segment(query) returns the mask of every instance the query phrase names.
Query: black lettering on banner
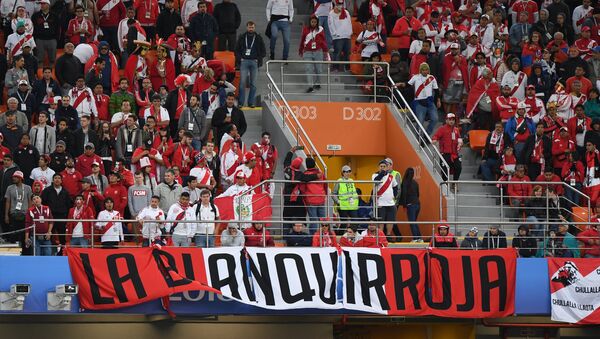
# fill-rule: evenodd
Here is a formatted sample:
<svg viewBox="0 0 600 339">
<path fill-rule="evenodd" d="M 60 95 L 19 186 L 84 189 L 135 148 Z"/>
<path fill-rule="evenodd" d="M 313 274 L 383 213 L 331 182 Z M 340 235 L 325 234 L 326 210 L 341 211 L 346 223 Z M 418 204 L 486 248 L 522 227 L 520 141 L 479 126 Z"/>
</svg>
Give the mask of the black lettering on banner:
<svg viewBox="0 0 600 339">
<path fill-rule="evenodd" d="M 492 289 L 499 288 L 499 311 L 504 311 L 506 306 L 507 298 L 507 290 L 508 288 L 506 272 L 506 265 L 503 258 L 499 256 L 486 256 L 479 259 L 479 266 L 481 281 L 482 305 L 482 312 L 489 312 L 491 307 L 490 303 Z M 490 281 L 489 263 L 495 263 L 498 275 L 498 279 L 494 281 Z"/>
<path fill-rule="evenodd" d="M 351 257 L 349 251 L 343 251 L 345 258 L 345 281 L 344 281 L 346 288 L 345 287 L 346 302 L 350 304 L 355 304 L 354 277 L 354 273 L 352 267 L 352 262 Z"/>
<path fill-rule="evenodd" d="M 101 296 L 100 289 L 96 281 L 93 270 L 91 266 L 89 258 L 89 254 L 85 253 L 80 253 L 80 258 L 90 286 L 92 298 L 95 305 L 103 305 L 114 304 L 114 298 Z"/>
<path fill-rule="evenodd" d="M 431 273 L 430 271 L 433 260 L 437 260 L 439 264 L 441 273 L 442 295 L 442 301 L 438 303 L 434 302 L 432 292 L 432 286 L 426 286 L 426 299 L 428 306 L 434 309 L 441 310 L 446 310 L 450 308 L 452 303 L 451 292 L 451 286 L 449 270 L 449 266 L 448 259 L 444 256 L 432 253 L 428 253 L 429 258 L 425 260 L 426 272 L 426 276 L 429 277 Z M 426 284 L 429 284 L 430 279 L 426 279 Z"/>
<path fill-rule="evenodd" d="M 396 308 L 399 310 L 406 310 L 406 303 L 404 295 L 404 289 L 408 288 L 410 294 L 412 299 L 414 309 L 416 310 L 421 309 L 419 298 L 419 293 L 417 286 L 420 280 L 420 265 L 416 256 L 412 254 L 391 254 L 391 259 L 394 281 L 394 286 L 396 298 Z M 402 280 L 403 278 L 402 261 L 407 261 L 410 265 L 410 276 L 407 280 Z"/>
<path fill-rule="evenodd" d="M 337 265 L 338 257 L 337 252 L 330 252 L 330 258 L 332 265 L 332 270 L 333 278 L 330 286 L 329 287 L 329 297 L 325 297 L 325 291 L 327 288 L 326 284 L 325 273 L 322 266 L 319 254 L 315 253 L 311 254 L 311 257 L 313 264 L 317 281 L 319 286 L 319 296 L 322 301 L 326 304 L 334 305 L 337 301 L 336 294 L 337 272 Z"/>
<path fill-rule="evenodd" d="M 138 299 L 144 299 L 147 295 L 137 267 L 135 257 L 133 254 L 125 253 L 120 253 L 107 256 L 106 260 L 108 269 L 116 295 L 121 303 L 125 303 L 129 301 L 124 286 L 124 282 L 131 281 L 136 293 Z M 127 267 L 127 274 L 123 275 L 119 275 L 117 260 L 124 259 Z"/>
<path fill-rule="evenodd" d="M 236 279 L 235 268 L 235 259 L 232 255 L 225 253 L 217 253 L 211 254 L 208 258 L 208 266 L 211 278 L 211 286 L 216 289 L 221 290 L 225 286 L 229 286 L 231 293 L 232 297 L 237 299 L 241 299 L 239 291 L 238 283 Z M 227 276 L 221 279 L 219 273 L 218 262 L 223 259 L 227 265 Z"/>
<path fill-rule="evenodd" d="M 265 297 L 265 303 L 271 306 L 275 305 L 275 301 L 274 294 L 269 271 L 267 260 L 265 253 L 257 253 L 256 255 L 258 263 L 260 270 L 250 256 L 248 258 L 250 266 L 250 270 L 254 279 L 263 293 Z"/>
<path fill-rule="evenodd" d="M 292 304 L 302 300 L 309 302 L 312 301 L 312 297 L 315 296 L 315 291 L 309 287 L 310 285 L 303 260 L 301 256 L 293 253 L 280 253 L 274 257 L 283 300 L 288 304 Z M 296 267 L 300 284 L 301 292 L 300 292 L 292 296 L 285 263 L 288 259 L 293 261 Z"/>
<path fill-rule="evenodd" d="M 152 255 L 167 285 L 172 288 L 174 287 L 186 285 L 193 282 L 189 279 L 184 277 L 180 279 L 174 280 L 170 273 L 171 272 L 179 273 L 176 266 L 176 262 L 174 257 L 170 253 L 157 249 L 152 249 Z M 168 265 L 165 265 L 163 258 L 166 259 Z M 193 277 L 193 271 L 192 274 Z"/>
<path fill-rule="evenodd" d="M 370 293 L 370 289 L 374 288 L 378 298 L 382 309 L 385 310 L 389 310 L 390 308 L 385 295 L 384 286 L 386 281 L 385 264 L 383 259 L 380 255 L 365 253 L 357 253 L 357 258 L 359 270 L 360 283 L 361 287 L 363 304 L 372 308 Z M 373 261 L 376 265 L 376 278 L 372 280 L 369 280 L 369 275 L 367 263 L 369 261 Z"/>
<path fill-rule="evenodd" d="M 185 277 L 191 280 L 196 280 L 195 277 L 195 273 L 194 271 L 192 257 L 190 253 L 183 253 L 182 256 L 183 263 L 184 265 Z"/>
<path fill-rule="evenodd" d="M 471 259 L 469 256 L 462 256 L 462 267 L 464 286 L 465 299 L 465 303 L 457 305 L 457 310 L 463 312 L 471 311 L 474 306 L 474 295 L 473 272 L 472 268 Z"/>
<path fill-rule="evenodd" d="M 256 298 L 254 293 L 252 284 L 250 281 L 250 274 L 248 271 L 248 261 L 250 261 L 250 257 L 246 255 L 246 251 L 243 248 L 240 252 L 240 259 L 242 274 L 242 279 L 244 284 L 248 299 L 251 301 L 256 301 Z"/>
</svg>

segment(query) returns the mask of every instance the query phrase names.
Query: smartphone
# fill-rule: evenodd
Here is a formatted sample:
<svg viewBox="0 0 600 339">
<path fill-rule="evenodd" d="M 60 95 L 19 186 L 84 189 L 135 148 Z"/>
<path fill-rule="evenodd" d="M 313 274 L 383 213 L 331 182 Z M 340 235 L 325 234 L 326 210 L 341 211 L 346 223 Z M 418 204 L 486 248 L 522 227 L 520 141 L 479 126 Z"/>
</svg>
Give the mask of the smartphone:
<svg viewBox="0 0 600 339">
<path fill-rule="evenodd" d="M 303 150 L 306 148 L 304 146 L 300 145 L 298 146 L 296 146 L 296 150 Z"/>
</svg>

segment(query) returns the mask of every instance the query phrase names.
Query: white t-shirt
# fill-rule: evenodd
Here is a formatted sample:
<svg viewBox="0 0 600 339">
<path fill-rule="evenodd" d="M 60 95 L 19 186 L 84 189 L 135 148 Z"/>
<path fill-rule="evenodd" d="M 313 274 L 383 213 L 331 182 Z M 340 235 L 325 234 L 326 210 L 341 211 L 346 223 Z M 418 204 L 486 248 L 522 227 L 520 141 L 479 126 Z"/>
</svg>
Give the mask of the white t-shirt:
<svg viewBox="0 0 600 339">
<path fill-rule="evenodd" d="M 212 235 L 214 232 L 215 224 L 211 222 L 200 222 L 203 221 L 213 221 L 218 219 L 219 213 L 218 207 L 214 205 L 215 211 L 214 213 L 211 204 L 204 206 L 201 203 L 194 207 L 194 213 L 196 213 L 196 208 L 200 208 L 197 219 L 199 221 L 196 225 L 195 234 L 200 234 L 202 235 L 207 234 Z"/>
<path fill-rule="evenodd" d="M 170 119 L 168 111 L 163 107 L 161 107 L 160 110 L 159 118 L 157 122 L 168 121 L 170 121 Z M 144 119 L 147 119 L 151 114 L 150 107 L 144 111 Z"/>
<path fill-rule="evenodd" d="M 161 235 L 160 229 L 162 224 L 155 222 L 148 222 L 146 221 L 159 219 L 160 220 L 165 220 L 165 215 L 163 211 L 159 207 L 155 208 L 148 206 L 141 210 L 137 216 L 137 220 L 145 220 L 142 230 L 142 234 L 143 238 L 148 239 L 152 241 Z"/>
<path fill-rule="evenodd" d="M 44 184 L 44 188 L 48 187 L 52 184 L 52 180 L 53 176 L 56 172 L 50 168 L 46 168 L 46 170 L 42 170 L 40 167 L 36 167 L 31 171 L 30 178 L 31 179 L 35 181 L 40 181 Z"/>
</svg>

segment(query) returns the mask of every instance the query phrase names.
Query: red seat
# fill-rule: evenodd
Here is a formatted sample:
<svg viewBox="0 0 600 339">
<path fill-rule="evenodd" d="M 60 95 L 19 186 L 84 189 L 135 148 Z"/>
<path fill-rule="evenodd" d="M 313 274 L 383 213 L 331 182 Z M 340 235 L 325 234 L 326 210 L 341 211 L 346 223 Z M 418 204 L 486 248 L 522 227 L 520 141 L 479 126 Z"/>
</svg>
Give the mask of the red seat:
<svg viewBox="0 0 600 339">
<path fill-rule="evenodd" d="M 490 132 L 486 130 L 472 130 L 468 132 L 469 138 L 470 148 L 476 152 L 482 151 L 485 147 L 487 138 Z"/>
</svg>

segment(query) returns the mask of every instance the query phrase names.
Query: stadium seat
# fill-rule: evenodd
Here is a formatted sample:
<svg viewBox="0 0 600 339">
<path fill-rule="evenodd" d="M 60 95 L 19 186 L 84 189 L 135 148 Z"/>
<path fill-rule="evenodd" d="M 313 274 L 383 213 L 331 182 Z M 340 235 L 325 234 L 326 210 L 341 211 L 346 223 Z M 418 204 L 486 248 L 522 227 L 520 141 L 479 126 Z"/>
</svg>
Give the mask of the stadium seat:
<svg viewBox="0 0 600 339">
<path fill-rule="evenodd" d="M 575 206 L 572 208 L 573 218 L 573 222 L 587 222 L 588 220 L 589 212 L 587 207 L 581 207 Z M 585 229 L 584 225 L 577 225 L 575 226 L 581 229 Z"/>
<path fill-rule="evenodd" d="M 351 73 L 354 75 L 362 75 L 363 69 L 363 65 L 361 64 L 351 64 L 350 67 Z M 352 55 L 351 53 L 349 60 L 352 61 L 360 61 L 362 60 L 360 54 L 353 53 Z"/>
<path fill-rule="evenodd" d="M 400 46 L 400 38 L 398 37 L 387 37 L 386 43 L 387 47 L 387 51 L 391 53 L 394 50 L 398 50 Z"/>
<path fill-rule="evenodd" d="M 352 24 L 352 29 L 353 35 L 357 35 L 361 32 L 363 31 L 363 27 L 361 23 L 356 20 L 358 19 L 354 18 L 353 17 Z"/>
<path fill-rule="evenodd" d="M 471 130 L 468 132 L 469 138 L 470 147 L 473 151 L 477 152 L 482 151 L 485 147 L 487 136 L 489 135 L 489 131 L 485 130 Z"/>
<path fill-rule="evenodd" d="M 220 60 L 222 61 L 231 68 L 235 69 L 235 56 L 234 52 L 228 51 L 215 51 L 214 54 L 214 59 L 216 60 Z"/>
<path fill-rule="evenodd" d="M 382 54 L 381 56 L 381 60 L 385 62 L 388 62 L 388 64 L 391 60 L 391 54 Z"/>
</svg>

